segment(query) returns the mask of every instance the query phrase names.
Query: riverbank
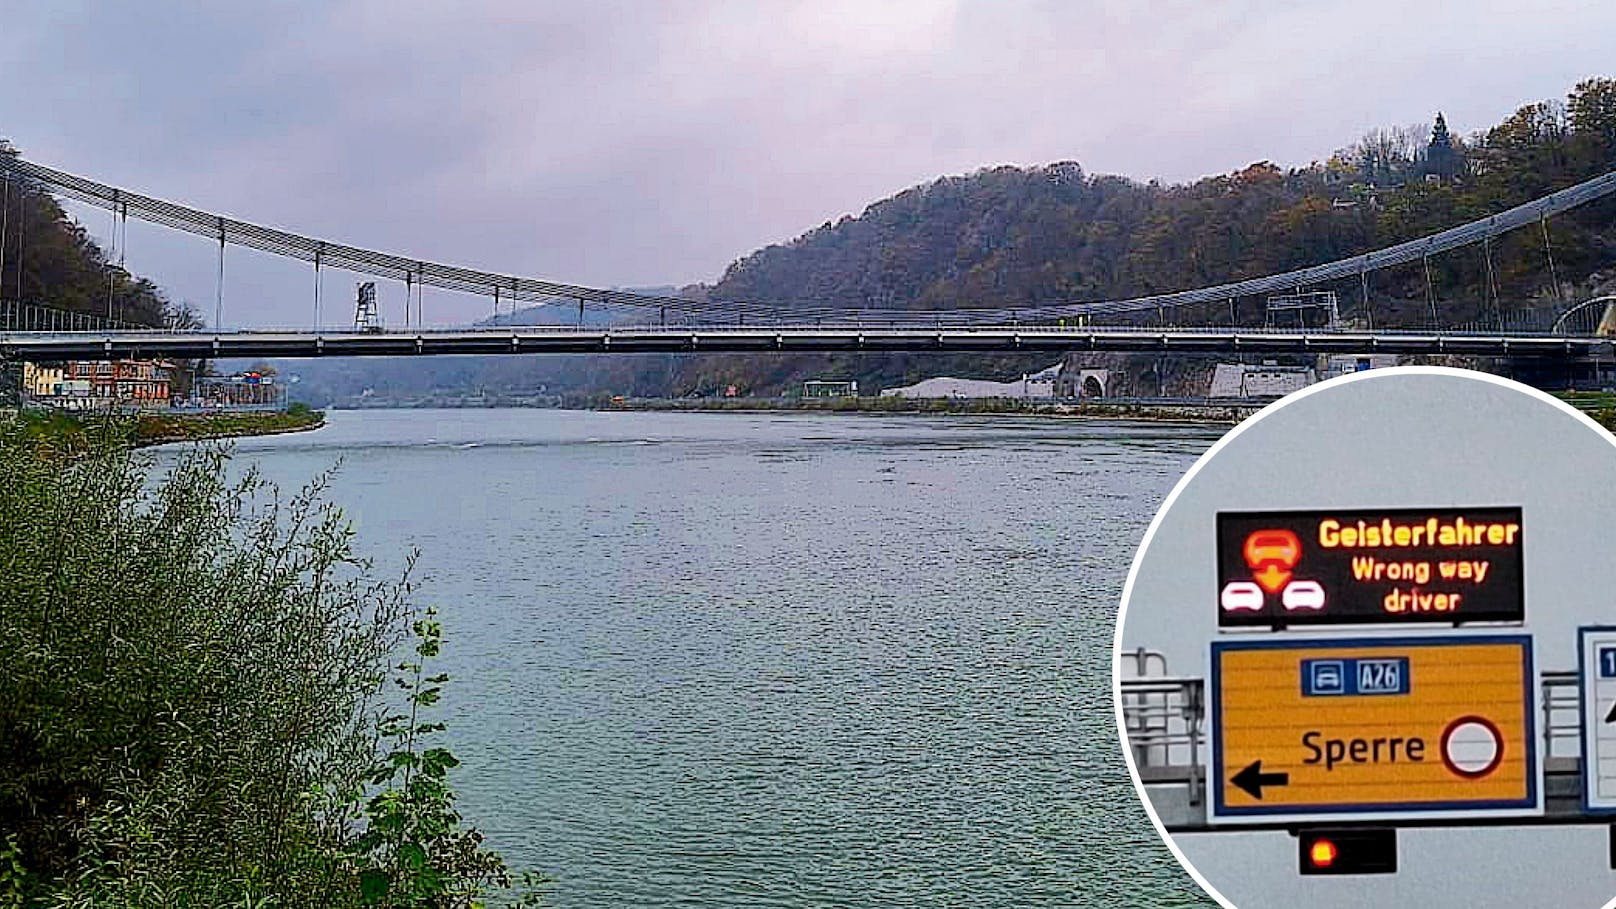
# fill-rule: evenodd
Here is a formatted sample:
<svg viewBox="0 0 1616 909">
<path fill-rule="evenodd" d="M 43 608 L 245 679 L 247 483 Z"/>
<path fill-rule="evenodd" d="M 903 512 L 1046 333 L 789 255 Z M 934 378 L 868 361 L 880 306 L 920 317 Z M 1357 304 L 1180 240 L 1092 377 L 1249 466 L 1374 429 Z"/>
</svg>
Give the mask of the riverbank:
<svg viewBox="0 0 1616 909">
<path fill-rule="evenodd" d="M 73 449 L 95 442 L 123 443 L 138 448 L 170 443 L 312 431 L 325 425 L 325 413 L 295 405 L 286 412 L 229 412 L 198 414 L 150 414 L 126 415 L 75 414 L 58 411 L 21 411 L 20 416 L 24 434 L 40 441 Z"/>
<path fill-rule="evenodd" d="M 249 436 L 260 436 L 312 431 L 321 428 L 325 422 L 325 412 L 295 407 L 285 412 L 257 412 L 202 414 L 153 414 L 140 416 L 135 423 L 132 442 L 139 447 L 187 441 L 197 441 Z"/>
<path fill-rule="evenodd" d="M 1014 399 L 912 399 L 884 396 L 878 397 L 800 398 L 710 398 L 688 399 L 645 398 L 616 398 L 592 409 L 621 411 L 775 413 L 808 412 L 946 415 L 1016 415 L 1087 419 L 1118 419 L 1223 424 L 1234 425 L 1264 406 L 1257 402 L 1210 403 L 1190 402 L 1039 402 Z"/>
</svg>

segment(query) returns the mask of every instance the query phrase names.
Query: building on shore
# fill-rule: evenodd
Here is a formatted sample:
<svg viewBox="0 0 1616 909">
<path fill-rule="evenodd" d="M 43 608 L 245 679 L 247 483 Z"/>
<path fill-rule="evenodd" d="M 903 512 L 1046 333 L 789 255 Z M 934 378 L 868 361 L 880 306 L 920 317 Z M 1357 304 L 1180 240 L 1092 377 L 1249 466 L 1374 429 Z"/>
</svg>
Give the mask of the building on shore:
<svg viewBox="0 0 1616 909">
<path fill-rule="evenodd" d="M 1313 366 L 1278 365 L 1270 361 L 1260 365 L 1219 363 L 1215 366 L 1208 392 L 1209 398 L 1237 398 L 1252 399 L 1277 398 L 1302 389 L 1317 382 L 1365 370 L 1396 366 L 1399 362 L 1399 356 L 1385 354 L 1321 355 Z"/>
<path fill-rule="evenodd" d="M 140 409 L 166 408 L 170 406 L 175 363 L 165 360 L 122 360 L 118 361 L 71 361 L 43 364 L 23 363 L 22 389 L 26 400 L 31 404 L 75 410 L 95 409 L 109 406 Z"/>
<path fill-rule="evenodd" d="M 189 409 L 249 411 L 268 410 L 284 410 L 288 403 L 286 386 L 277 383 L 273 375 L 254 370 L 229 376 L 204 376 L 197 379 L 193 386 L 191 396 L 185 400 L 183 406 Z"/>
<path fill-rule="evenodd" d="M 36 399 L 62 395 L 66 378 L 66 370 L 62 364 L 24 362 L 22 372 L 22 392 L 28 399 Z M 84 388 L 87 395 L 88 386 Z"/>
<path fill-rule="evenodd" d="M 1356 372 L 1397 366 L 1400 361 L 1399 355 L 1391 354 L 1359 354 L 1355 355 L 1328 355 L 1319 371 L 1319 376 L 1321 381 Z"/>
<path fill-rule="evenodd" d="M 802 394 L 803 398 L 822 398 L 857 397 L 859 393 L 857 380 L 810 380 L 803 383 Z"/>
<path fill-rule="evenodd" d="M 191 385 L 189 397 L 176 397 L 184 392 L 176 389 L 177 365 L 167 360 L 125 360 L 117 361 L 69 361 L 58 363 L 23 363 L 21 388 L 25 404 L 69 410 L 153 410 L 157 409 L 226 410 L 284 410 L 288 402 L 285 387 L 276 383 L 273 375 L 251 370 L 231 376 L 201 376 Z"/>
<path fill-rule="evenodd" d="M 1317 374 L 1312 366 L 1283 366 L 1270 363 L 1259 365 L 1219 363 L 1215 366 L 1208 393 L 1209 398 L 1277 398 L 1309 386 L 1317 381 Z"/>
</svg>

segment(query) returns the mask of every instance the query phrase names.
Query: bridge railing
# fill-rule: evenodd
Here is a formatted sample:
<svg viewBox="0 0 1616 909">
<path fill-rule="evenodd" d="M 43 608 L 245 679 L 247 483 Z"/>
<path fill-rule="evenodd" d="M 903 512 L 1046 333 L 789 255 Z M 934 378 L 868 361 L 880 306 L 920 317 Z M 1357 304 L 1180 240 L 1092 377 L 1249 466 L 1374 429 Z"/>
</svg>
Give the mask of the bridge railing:
<svg viewBox="0 0 1616 909">
<path fill-rule="evenodd" d="M 19 332 L 23 331 L 61 333 L 114 330 L 119 331 L 134 331 L 149 328 L 135 323 L 88 313 L 72 312 L 21 301 L 0 300 L 0 331 Z"/>
<path fill-rule="evenodd" d="M 603 325 L 438 326 L 360 331 L 348 325 L 296 326 L 266 326 L 220 330 L 211 328 L 175 329 L 127 324 L 108 324 L 99 317 L 49 310 L 13 312 L 0 302 L 0 332 L 46 336 L 127 335 L 223 337 L 247 335 L 325 336 L 382 335 L 401 337 L 478 334 L 497 336 L 544 334 L 551 335 L 601 335 L 664 334 L 688 332 L 765 335 L 772 332 L 902 332 L 907 333 L 1069 335 L 1075 338 L 1116 334 L 1156 336 L 1193 335 L 1214 336 L 1327 337 L 1333 336 L 1428 337 L 1582 337 L 1535 328 L 1500 331 L 1482 324 L 1436 329 L 1414 328 L 1340 329 L 1251 326 L 1144 326 L 1110 325 L 1065 326 L 1019 323 L 952 325 L 894 322 L 830 322 L 688 323 Z"/>
</svg>

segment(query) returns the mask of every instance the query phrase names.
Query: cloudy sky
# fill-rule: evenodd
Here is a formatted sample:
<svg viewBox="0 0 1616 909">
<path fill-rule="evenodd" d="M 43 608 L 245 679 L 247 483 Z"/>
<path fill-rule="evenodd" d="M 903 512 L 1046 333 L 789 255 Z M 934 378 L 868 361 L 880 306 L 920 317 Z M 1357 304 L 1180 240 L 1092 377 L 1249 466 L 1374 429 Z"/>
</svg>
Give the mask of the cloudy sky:
<svg viewBox="0 0 1616 909">
<path fill-rule="evenodd" d="M 1078 160 L 1088 170 L 1179 182 L 1267 158 L 1289 166 L 1321 159 L 1373 126 L 1424 122 L 1439 108 L 1462 133 L 1497 122 L 1523 102 L 1561 97 L 1578 78 L 1612 72 L 1616 6 L 1604 0 L 1535 0 L 1532 14 L 1484 0 L 1456 4 L 1352 0 L 1192 2 L 923 0 L 468 2 L 430 5 L 377 0 L 318 4 L 41 3 L 0 13 L 0 131 L 33 160 L 173 201 L 343 242 L 492 270 L 608 287 L 712 281 L 732 260 L 920 182 L 989 165 Z M 313 285 L 308 267 L 231 253 L 226 324 L 289 324 L 308 320 Z M 131 225 L 127 263 L 212 313 L 215 263 L 208 241 Z M 453 321 L 487 313 L 485 300 L 428 295 L 429 320 Z M 327 273 L 326 300 L 350 297 L 352 276 Z M 84 212 L 87 227 L 105 235 L 107 213 Z M 402 289 L 383 287 L 384 307 L 401 305 Z"/>
</svg>

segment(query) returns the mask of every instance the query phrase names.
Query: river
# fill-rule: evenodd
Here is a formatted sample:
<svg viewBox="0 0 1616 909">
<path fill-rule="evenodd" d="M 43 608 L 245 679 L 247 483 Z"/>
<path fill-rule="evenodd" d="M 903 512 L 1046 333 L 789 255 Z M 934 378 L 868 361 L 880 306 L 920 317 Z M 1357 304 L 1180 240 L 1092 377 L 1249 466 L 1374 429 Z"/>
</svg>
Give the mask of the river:
<svg viewBox="0 0 1616 909">
<path fill-rule="evenodd" d="M 1223 429 L 1169 424 L 924 416 L 606 413 L 532 410 L 337 411 L 319 432 L 238 441 L 238 455 L 290 487 L 342 460 L 329 495 L 357 522 L 361 549 L 393 572 L 410 546 L 420 549 L 420 602 L 437 604 L 445 624 L 447 742 L 464 762 L 454 776 L 463 812 L 515 866 L 539 868 L 555 878 L 551 906 L 1210 906 L 1159 841 L 1128 781 L 1112 718 L 1109 665 L 1115 608 L 1135 544 L 1170 486 Z"/>
</svg>

